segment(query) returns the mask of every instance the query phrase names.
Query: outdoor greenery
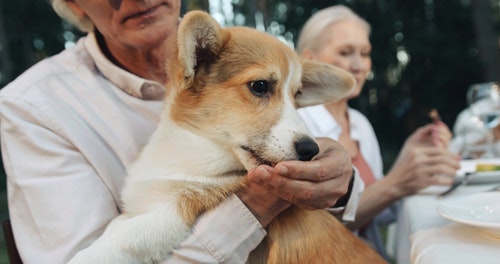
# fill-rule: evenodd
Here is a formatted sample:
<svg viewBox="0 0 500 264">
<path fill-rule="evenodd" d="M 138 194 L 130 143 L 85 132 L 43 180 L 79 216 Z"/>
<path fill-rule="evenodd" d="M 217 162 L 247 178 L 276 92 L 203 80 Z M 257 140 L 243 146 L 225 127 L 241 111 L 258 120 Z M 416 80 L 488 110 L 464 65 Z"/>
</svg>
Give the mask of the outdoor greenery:
<svg viewBox="0 0 500 264">
<path fill-rule="evenodd" d="M 191 1 L 183 0 L 183 12 L 192 9 L 208 9 L 224 18 L 225 25 L 243 25 L 254 26 L 278 36 L 293 45 L 304 21 L 317 10 L 335 4 L 345 4 L 365 18 L 372 26 L 371 40 L 373 47 L 373 77 L 366 85 L 361 96 L 352 102 L 352 106 L 360 110 L 371 120 L 380 141 L 386 170 L 390 166 L 406 136 L 419 126 L 429 121 L 427 114 L 433 107 L 439 111 L 444 122 L 452 128 L 456 115 L 466 106 L 465 94 L 468 87 L 474 83 L 498 80 L 498 22 L 500 15 L 498 2 L 483 0 L 442 1 L 438 0 L 405 1 L 391 0 L 347 0 L 341 1 L 307 0 L 259 0 L 253 1 L 235 0 Z M 0 87 L 3 87 L 36 62 L 72 45 L 82 34 L 58 18 L 51 8 L 48 0 L 34 1 L 0 0 Z M 4 176 L 0 175 L 1 206 L 0 216 L 7 218 Z M 229 11 L 221 7 L 223 3 L 233 8 Z M 224 16 L 230 12 L 232 16 Z"/>
</svg>

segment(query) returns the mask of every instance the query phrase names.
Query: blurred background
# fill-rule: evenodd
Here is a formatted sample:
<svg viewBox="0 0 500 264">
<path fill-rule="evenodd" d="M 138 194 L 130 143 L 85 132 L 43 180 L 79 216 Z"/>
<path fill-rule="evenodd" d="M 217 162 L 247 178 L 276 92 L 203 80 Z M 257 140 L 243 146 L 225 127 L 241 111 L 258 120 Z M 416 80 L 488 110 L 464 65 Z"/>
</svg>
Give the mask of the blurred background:
<svg viewBox="0 0 500 264">
<path fill-rule="evenodd" d="M 208 10 L 223 26 L 246 25 L 273 34 L 294 47 L 296 39 L 305 20 L 317 10 L 336 4 L 343 4 L 350 7 L 368 21 L 372 27 L 371 41 L 372 45 L 373 72 L 360 97 L 350 105 L 364 113 L 373 124 L 381 146 L 385 169 L 389 169 L 404 140 L 415 128 L 429 122 L 428 114 L 433 107 L 438 110 L 444 122 L 452 128 L 458 113 L 466 107 L 465 93 L 471 84 L 499 80 L 499 39 L 500 1 L 486 0 L 458 0 L 454 1 L 432 0 L 401 1 L 395 0 L 347 0 L 341 1 L 307 0 L 195 0 L 191 1 L 183 0 L 183 12 L 195 9 Z M 59 18 L 52 10 L 48 0 L 27 1 L 9 0 L 0 0 L 0 87 L 4 86 L 36 62 L 73 45 L 82 34 Z M 5 174 L 0 173 L 0 220 L 8 218 L 6 202 Z M 0 238 L 0 263 L 7 263 L 5 251 Z"/>
</svg>

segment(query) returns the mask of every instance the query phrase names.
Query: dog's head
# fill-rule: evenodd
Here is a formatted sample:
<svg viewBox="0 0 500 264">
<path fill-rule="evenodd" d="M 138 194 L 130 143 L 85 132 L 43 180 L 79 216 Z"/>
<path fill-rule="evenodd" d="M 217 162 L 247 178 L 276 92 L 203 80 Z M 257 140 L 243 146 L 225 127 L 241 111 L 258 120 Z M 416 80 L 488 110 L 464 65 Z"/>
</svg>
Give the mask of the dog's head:
<svg viewBox="0 0 500 264">
<path fill-rule="evenodd" d="M 347 95 L 356 83 L 349 73 L 335 67 L 310 61 L 304 61 L 289 47 L 271 35 L 250 28 L 238 27 L 222 29 L 216 21 L 204 12 L 191 11 L 182 19 L 178 34 L 178 61 L 172 64 L 174 91 L 170 91 L 168 97 L 169 117 L 180 126 L 212 141 L 237 157 L 247 170 L 259 164 L 274 164 L 280 161 L 293 159 L 308 160 L 318 153 L 318 147 L 308 132 L 296 110 L 297 107 L 321 104 L 340 99 Z"/>
</svg>

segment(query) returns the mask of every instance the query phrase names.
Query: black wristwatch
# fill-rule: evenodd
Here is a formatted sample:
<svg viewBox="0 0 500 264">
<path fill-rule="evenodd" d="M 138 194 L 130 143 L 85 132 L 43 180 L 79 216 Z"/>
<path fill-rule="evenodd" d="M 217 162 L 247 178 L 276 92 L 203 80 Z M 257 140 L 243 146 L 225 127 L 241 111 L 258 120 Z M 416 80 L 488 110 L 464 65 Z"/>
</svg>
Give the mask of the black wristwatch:
<svg viewBox="0 0 500 264">
<path fill-rule="evenodd" d="M 350 183 L 349 184 L 347 193 L 338 199 L 336 203 L 333 207 L 333 208 L 340 207 L 345 207 L 351 195 L 354 184 L 355 175 L 355 171 L 353 167 Z"/>
</svg>

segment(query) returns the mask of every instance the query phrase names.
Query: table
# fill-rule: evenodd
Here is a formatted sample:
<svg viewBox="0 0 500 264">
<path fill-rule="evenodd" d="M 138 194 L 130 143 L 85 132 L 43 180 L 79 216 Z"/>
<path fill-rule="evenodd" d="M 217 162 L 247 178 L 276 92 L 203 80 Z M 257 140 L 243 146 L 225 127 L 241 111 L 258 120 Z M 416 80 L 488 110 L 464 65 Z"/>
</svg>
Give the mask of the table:
<svg viewBox="0 0 500 264">
<path fill-rule="evenodd" d="M 436 210 L 437 205 L 444 199 L 450 199 L 465 195 L 486 191 L 497 185 L 497 184 L 479 184 L 463 186 L 444 198 L 436 196 L 448 187 L 436 186 L 430 187 L 416 195 L 405 198 L 401 201 L 401 205 L 396 226 L 396 259 L 398 264 L 426 264 L 443 263 L 458 264 L 462 263 L 471 264 L 500 263 L 500 239 L 489 236 L 480 229 L 473 227 L 452 222 L 441 217 Z"/>
</svg>

